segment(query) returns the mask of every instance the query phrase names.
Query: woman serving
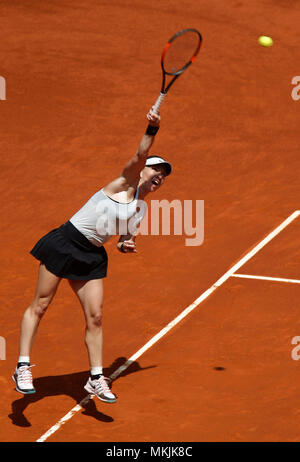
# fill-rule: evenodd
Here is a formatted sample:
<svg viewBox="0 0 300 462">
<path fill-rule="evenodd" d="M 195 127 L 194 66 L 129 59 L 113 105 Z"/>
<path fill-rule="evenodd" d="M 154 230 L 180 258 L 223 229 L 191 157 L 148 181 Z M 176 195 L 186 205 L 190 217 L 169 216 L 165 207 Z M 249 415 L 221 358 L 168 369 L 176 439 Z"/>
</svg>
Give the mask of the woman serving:
<svg viewBox="0 0 300 462">
<path fill-rule="evenodd" d="M 139 208 L 139 201 L 144 199 L 148 194 L 159 189 L 172 169 L 171 164 L 158 156 L 147 157 L 160 124 L 160 115 L 151 109 L 147 115 L 149 124 L 136 153 L 125 166 L 120 176 L 95 193 L 78 212 L 60 227 L 51 231 L 40 239 L 32 249 L 31 254 L 40 261 L 36 291 L 33 301 L 24 313 L 21 324 L 19 360 L 13 376 L 16 386 L 16 390 L 24 394 L 35 393 L 32 378 L 30 356 L 35 336 L 41 319 L 53 299 L 62 278 L 66 278 L 77 296 L 84 311 L 86 322 L 85 342 L 87 347 L 90 366 L 90 376 L 84 388 L 91 394 L 95 395 L 101 400 L 108 403 L 116 403 L 116 396 L 111 392 L 108 380 L 103 376 L 102 359 L 102 323 L 101 319 L 103 300 L 103 279 L 106 275 L 108 258 L 103 244 L 113 235 L 121 234 L 117 246 L 118 250 L 123 253 L 136 252 L 136 233 L 129 224 L 133 221 L 137 227 L 142 218 Z M 123 234 L 117 232 L 121 229 L 127 229 Z"/>
</svg>

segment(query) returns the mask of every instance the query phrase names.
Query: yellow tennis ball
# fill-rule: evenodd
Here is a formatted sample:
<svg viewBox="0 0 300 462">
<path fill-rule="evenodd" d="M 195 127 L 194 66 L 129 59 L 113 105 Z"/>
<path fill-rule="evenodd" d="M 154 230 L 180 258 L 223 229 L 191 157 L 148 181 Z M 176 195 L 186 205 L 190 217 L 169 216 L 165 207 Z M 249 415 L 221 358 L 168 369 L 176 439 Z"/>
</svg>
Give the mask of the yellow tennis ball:
<svg viewBox="0 0 300 462">
<path fill-rule="evenodd" d="M 260 45 L 265 47 L 269 47 L 273 45 L 273 41 L 271 37 L 265 36 L 260 36 L 258 39 L 258 41 Z"/>
</svg>

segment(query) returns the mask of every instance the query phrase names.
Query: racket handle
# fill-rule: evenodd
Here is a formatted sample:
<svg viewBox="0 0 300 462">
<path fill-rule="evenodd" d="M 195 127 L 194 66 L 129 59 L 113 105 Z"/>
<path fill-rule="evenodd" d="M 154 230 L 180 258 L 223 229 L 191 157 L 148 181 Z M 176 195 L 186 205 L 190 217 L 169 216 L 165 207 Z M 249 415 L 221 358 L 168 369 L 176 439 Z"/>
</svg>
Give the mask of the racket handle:
<svg viewBox="0 0 300 462">
<path fill-rule="evenodd" d="M 160 107 L 166 96 L 166 93 L 163 93 L 161 92 L 155 103 L 155 105 L 153 107 L 153 111 L 158 114 Z"/>
</svg>

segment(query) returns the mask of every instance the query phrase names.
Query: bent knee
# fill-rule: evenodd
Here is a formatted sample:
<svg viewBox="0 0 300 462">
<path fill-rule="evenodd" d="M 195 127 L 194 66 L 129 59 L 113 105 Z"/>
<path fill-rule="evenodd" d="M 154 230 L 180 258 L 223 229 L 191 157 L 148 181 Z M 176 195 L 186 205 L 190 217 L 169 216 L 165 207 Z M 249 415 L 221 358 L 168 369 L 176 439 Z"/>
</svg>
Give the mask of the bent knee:
<svg viewBox="0 0 300 462">
<path fill-rule="evenodd" d="M 90 315 L 87 319 L 87 328 L 90 329 L 100 328 L 102 325 L 102 314 L 101 312 L 97 312 Z"/>
<path fill-rule="evenodd" d="M 31 309 L 38 317 L 42 317 L 45 313 L 49 305 L 51 300 L 48 298 L 41 298 L 34 300 L 31 305 Z"/>
</svg>

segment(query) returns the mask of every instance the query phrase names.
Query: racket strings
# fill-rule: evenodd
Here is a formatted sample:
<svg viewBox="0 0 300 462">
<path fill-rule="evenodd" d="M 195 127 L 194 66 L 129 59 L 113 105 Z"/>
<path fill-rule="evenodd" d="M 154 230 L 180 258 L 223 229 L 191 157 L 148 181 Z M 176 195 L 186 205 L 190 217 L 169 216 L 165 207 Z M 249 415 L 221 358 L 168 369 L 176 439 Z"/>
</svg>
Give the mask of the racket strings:
<svg viewBox="0 0 300 462">
<path fill-rule="evenodd" d="M 169 74 L 175 74 L 180 71 L 184 69 L 186 65 L 190 62 L 199 49 L 200 41 L 198 34 L 192 31 L 183 33 L 177 37 L 171 42 L 169 42 L 165 49 L 165 52 L 163 58 L 163 64 L 165 72 Z"/>
</svg>

